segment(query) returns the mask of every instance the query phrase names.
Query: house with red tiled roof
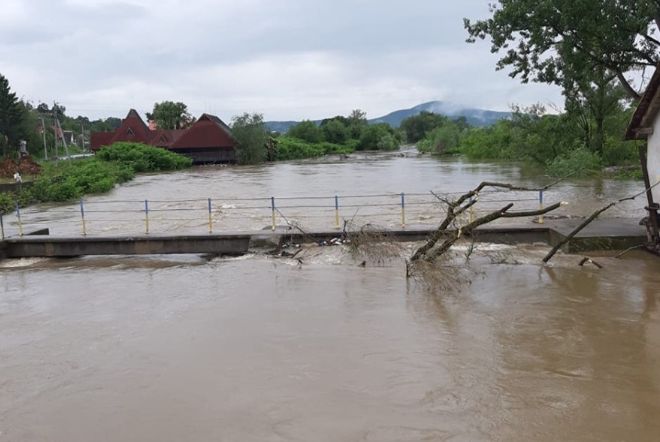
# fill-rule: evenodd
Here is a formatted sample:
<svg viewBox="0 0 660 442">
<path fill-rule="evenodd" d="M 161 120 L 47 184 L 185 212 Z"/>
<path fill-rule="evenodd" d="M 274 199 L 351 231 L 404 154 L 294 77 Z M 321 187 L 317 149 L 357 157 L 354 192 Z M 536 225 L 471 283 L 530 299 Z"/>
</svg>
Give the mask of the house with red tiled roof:
<svg viewBox="0 0 660 442">
<path fill-rule="evenodd" d="M 119 128 L 112 132 L 97 132 L 91 134 L 91 147 L 93 151 L 120 141 L 137 142 L 163 148 L 190 157 L 195 164 L 210 163 L 232 163 L 236 161 L 236 142 L 232 135 L 229 127 L 218 117 L 204 113 L 196 122 L 186 129 L 176 130 L 159 129 L 153 125 L 147 125 L 135 110 L 131 109 Z"/>
</svg>

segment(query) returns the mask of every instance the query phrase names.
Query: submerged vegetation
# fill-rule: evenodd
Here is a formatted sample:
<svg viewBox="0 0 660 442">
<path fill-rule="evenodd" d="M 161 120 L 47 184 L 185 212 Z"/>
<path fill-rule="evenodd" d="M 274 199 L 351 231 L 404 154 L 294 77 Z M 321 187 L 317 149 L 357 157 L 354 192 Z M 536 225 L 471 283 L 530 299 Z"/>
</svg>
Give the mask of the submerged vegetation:
<svg viewBox="0 0 660 442">
<path fill-rule="evenodd" d="M 356 151 L 368 151 L 377 150 L 386 151 L 395 150 L 400 146 L 403 139 L 401 133 L 387 124 L 369 124 L 365 113 L 355 109 L 348 117 L 338 116 L 322 121 L 318 124 L 309 120 L 305 120 L 292 127 L 286 134 L 268 133 L 261 114 L 246 114 L 233 118 L 232 131 L 238 143 L 238 163 L 243 164 L 253 164 L 265 161 L 291 160 L 318 157 L 331 154 L 347 155 Z"/>
<path fill-rule="evenodd" d="M 439 154 L 461 154 L 476 160 L 498 160 L 525 161 L 542 166 L 548 174 L 555 176 L 588 176 L 601 173 L 605 167 L 638 165 L 638 142 L 622 140 L 626 125 L 630 118 L 631 108 L 622 102 L 606 121 L 602 145 L 593 139 L 593 122 L 587 118 L 579 119 L 567 112 L 559 114 L 548 114 L 542 106 L 535 106 L 525 109 L 515 108 L 511 118 L 487 127 L 470 127 L 463 121 L 437 116 L 420 115 L 404 121 L 404 127 L 408 127 L 409 141 L 416 142 L 420 152 Z M 420 139 L 420 126 L 426 131 Z M 424 120 L 424 124 L 415 121 Z M 630 178 L 629 172 L 625 177 Z"/>
<path fill-rule="evenodd" d="M 121 142 L 102 149 L 95 157 L 84 159 L 45 164 L 42 171 L 30 185 L 25 185 L 15 192 L 4 192 L 0 194 L 0 212 L 5 213 L 15 210 L 17 203 L 20 207 L 41 202 L 62 202 L 80 198 L 84 195 L 107 192 L 113 189 L 115 185 L 131 180 L 137 173 L 175 170 L 191 166 L 191 160 L 166 150 L 137 143 Z"/>
</svg>

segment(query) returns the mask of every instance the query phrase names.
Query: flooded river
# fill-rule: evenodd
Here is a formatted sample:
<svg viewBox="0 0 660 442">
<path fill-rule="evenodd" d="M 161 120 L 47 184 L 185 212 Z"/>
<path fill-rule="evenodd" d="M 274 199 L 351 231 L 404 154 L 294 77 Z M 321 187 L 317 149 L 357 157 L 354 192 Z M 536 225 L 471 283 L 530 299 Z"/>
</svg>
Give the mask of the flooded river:
<svg viewBox="0 0 660 442">
<path fill-rule="evenodd" d="M 444 441 L 657 440 L 660 429 L 660 261 L 644 254 L 629 253 L 624 259 L 598 258 L 605 270 L 577 267 L 579 257 L 560 255 L 551 268 L 538 265 L 546 247 L 511 248 L 485 244 L 474 256 L 468 278 L 448 288 L 405 278 L 402 262 L 362 267 L 340 246 L 305 250 L 303 263 L 257 256 L 207 261 L 199 257 L 145 258 L 91 258 L 66 261 L 6 262 L 0 272 L 0 440 L 15 441 Z"/>
<path fill-rule="evenodd" d="M 483 181 L 497 181 L 533 188 L 543 186 L 554 181 L 537 171 L 510 164 L 470 162 L 459 158 L 436 158 L 418 155 L 414 149 L 398 153 L 356 154 L 347 160 L 336 157 L 244 167 L 199 167 L 169 174 L 142 175 L 109 193 L 85 198 L 86 230 L 91 235 L 141 234 L 145 231 L 145 200 L 149 201 L 149 233 L 192 233 L 203 234 L 208 232 L 208 198 L 212 199 L 213 231 L 257 230 L 272 224 L 271 197 L 275 197 L 277 225 L 295 222 L 305 228 L 335 228 L 335 203 L 339 206 L 340 218 L 390 227 L 400 226 L 401 220 L 401 193 L 406 193 L 406 224 L 437 224 L 443 215 L 443 207 L 430 191 L 452 198 L 475 187 Z M 612 200 L 630 196 L 644 189 L 640 181 L 590 179 L 586 180 L 565 180 L 544 193 L 545 204 L 564 201 L 570 204 L 555 213 L 574 216 L 585 216 Z M 26 232 L 48 227 L 53 235 L 81 235 L 80 204 L 42 205 L 23 210 L 22 218 Z M 539 208 L 538 192 L 485 192 L 476 207 L 478 212 L 490 211 L 501 207 L 510 201 L 515 203 L 514 210 Z M 644 216 L 644 202 L 640 199 L 615 206 L 605 216 Z M 8 235 L 17 235 L 18 229 L 15 216 L 7 216 L 5 224 Z"/>
<path fill-rule="evenodd" d="M 469 263 L 463 262 L 408 280 L 400 258 L 380 263 L 351 254 L 345 246 L 307 248 L 299 255 L 301 261 L 256 255 L 233 259 L 180 256 L 86 258 L 69 260 L 12 260 L 0 262 L 0 441 L 445 441 L 544 441 L 567 440 L 656 441 L 660 431 L 660 259 L 635 251 L 622 258 L 596 257 L 604 269 L 577 266 L 581 257 L 559 254 L 548 267 L 539 264 L 548 248 L 544 245 L 512 246 L 480 244 Z M 142 176 L 107 195 L 92 197 L 89 202 L 150 199 L 241 198 L 403 192 L 462 191 L 488 179 L 538 186 L 550 180 L 513 166 L 382 155 L 359 157 L 348 163 L 330 159 L 241 168 L 202 168 L 160 176 Z M 602 180 L 561 183 L 547 198 L 577 202 L 565 209 L 576 216 L 604 202 L 639 191 L 640 183 Z M 259 228 L 270 221 L 258 209 L 245 209 L 247 219 L 217 218 L 233 228 Z M 73 215 L 60 214 L 60 223 L 50 224 L 56 234 L 78 231 Z M 45 218 L 49 210 L 75 210 L 72 206 L 36 206 L 25 217 Z M 611 216 L 638 216 L 642 203 L 618 207 Z M 90 225 L 103 233 L 116 233 L 120 225 L 111 220 Z M 411 209 L 410 216 L 420 222 L 425 213 Z M 401 254 L 408 257 L 415 244 L 407 244 Z M 203 231 L 204 222 L 185 225 Z"/>
</svg>

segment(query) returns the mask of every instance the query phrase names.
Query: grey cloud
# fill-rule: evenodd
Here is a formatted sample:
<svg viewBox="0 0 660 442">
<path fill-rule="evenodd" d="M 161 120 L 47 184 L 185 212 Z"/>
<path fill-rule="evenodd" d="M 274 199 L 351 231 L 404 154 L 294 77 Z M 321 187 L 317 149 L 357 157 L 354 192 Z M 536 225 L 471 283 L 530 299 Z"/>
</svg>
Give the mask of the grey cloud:
<svg viewBox="0 0 660 442">
<path fill-rule="evenodd" d="M 451 100 L 465 105 L 504 109 L 512 102 L 526 103 L 562 100 L 556 89 L 539 85 L 521 85 L 494 69 L 495 58 L 486 44 L 466 45 L 462 18 L 487 15 L 487 0 L 444 1 L 424 0 L 393 1 L 359 0 L 315 1 L 291 0 L 266 1 L 184 0 L 2 0 L 16 5 L 15 19 L 0 21 L 0 72 L 7 76 L 17 94 L 36 100 L 63 102 L 72 113 L 78 112 L 93 117 L 124 114 L 128 106 L 148 111 L 155 100 L 174 99 L 185 101 L 195 113 L 214 111 L 226 118 L 241 111 L 263 111 L 270 119 L 315 118 L 362 108 L 372 116 L 433 99 Z"/>
</svg>

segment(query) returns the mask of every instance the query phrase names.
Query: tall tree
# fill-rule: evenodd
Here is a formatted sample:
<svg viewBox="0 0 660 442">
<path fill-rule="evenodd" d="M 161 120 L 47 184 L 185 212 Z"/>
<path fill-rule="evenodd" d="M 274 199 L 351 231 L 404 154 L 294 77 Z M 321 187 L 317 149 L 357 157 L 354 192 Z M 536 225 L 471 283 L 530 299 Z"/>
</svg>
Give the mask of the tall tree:
<svg viewBox="0 0 660 442">
<path fill-rule="evenodd" d="M 193 122 L 193 118 L 189 112 L 188 113 L 187 105 L 181 102 L 164 101 L 159 103 L 155 103 L 152 113 L 146 113 L 147 119 L 155 121 L 160 129 L 180 129 L 185 128 Z"/>
<path fill-rule="evenodd" d="M 268 134 L 263 119 L 263 115 L 255 113 L 253 114 L 245 113 L 239 116 L 235 116 L 232 120 L 232 133 L 237 142 L 237 159 L 240 164 L 255 164 L 260 163 L 266 160 L 267 150 Z"/>
<path fill-rule="evenodd" d="M 492 53 L 505 52 L 498 64 L 498 69 L 511 68 L 511 77 L 520 77 L 523 82 L 534 81 L 561 85 L 566 81 L 584 81 L 589 72 L 588 67 L 603 69 L 615 77 L 630 97 L 638 98 L 639 94 L 629 75 L 659 62 L 660 38 L 657 33 L 660 22 L 660 0 L 500 0 L 491 6 L 491 18 L 473 22 L 465 18 L 464 23 L 469 35 L 468 42 L 490 38 Z"/>
<path fill-rule="evenodd" d="M 24 116 L 24 109 L 17 98 L 15 93 L 11 92 L 8 80 L 0 73 L 0 143 L 3 149 L 3 154 L 6 154 L 6 148 L 10 145 L 17 145 L 22 133 L 22 124 Z"/>
</svg>

